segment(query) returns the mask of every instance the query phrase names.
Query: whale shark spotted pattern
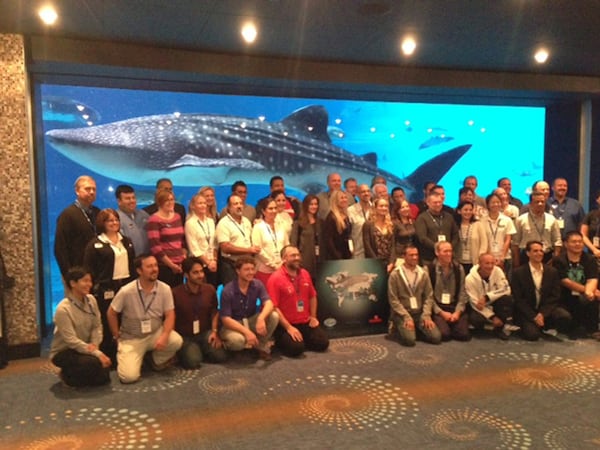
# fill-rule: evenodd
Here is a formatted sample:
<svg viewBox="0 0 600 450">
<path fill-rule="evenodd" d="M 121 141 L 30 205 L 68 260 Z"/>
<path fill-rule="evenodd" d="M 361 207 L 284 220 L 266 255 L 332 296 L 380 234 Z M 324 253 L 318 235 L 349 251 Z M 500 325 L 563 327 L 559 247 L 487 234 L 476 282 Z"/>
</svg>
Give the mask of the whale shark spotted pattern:
<svg viewBox="0 0 600 450">
<path fill-rule="evenodd" d="M 359 156 L 333 144 L 328 134 L 328 114 L 324 106 L 312 105 L 298 110 L 279 122 L 225 115 L 193 114 L 176 114 L 145 116 L 87 128 L 50 130 L 46 134 L 51 145 L 70 159 L 106 176 L 134 184 L 153 185 L 160 177 L 170 177 L 175 185 L 189 186 L 229 184 L 238 179 L 251 183 L 267 184 L 270 177 L 276 174 L 284 176 L 287 185 L 306 191 L 314 190 L 314 186 L 324 182 L 328 173 L 339 172 L 345 177 L 353 176 L 360 181 L 380 174 L 391 183 L 413 191 L 425 180 L 439 180 L 472 145 L 458 146 L 437 156 L 419 167 L 405 179 L 377 167 L 376 156 L 372 154 Z"/>
</svg>

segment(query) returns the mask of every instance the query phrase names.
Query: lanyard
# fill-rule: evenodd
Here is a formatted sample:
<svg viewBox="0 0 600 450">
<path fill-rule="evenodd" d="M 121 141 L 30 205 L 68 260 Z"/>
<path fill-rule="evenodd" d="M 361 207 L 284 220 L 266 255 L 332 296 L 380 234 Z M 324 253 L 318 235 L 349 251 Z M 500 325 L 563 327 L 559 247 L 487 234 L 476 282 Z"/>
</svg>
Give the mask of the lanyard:
<svg viewBox="0 0 600 450">
<path fill-rule="evenodd" d="M 85 303 L 89 309 L 90 310 L 87 310 L 83 307 L 81 306 L 79 301 L 76 300 L 69 297 L 69 299 L 74 306 L 81 311 L 86 314 L 90 315 L 95 316 L 95 313 L 87 297 L 85 297 Z"/>
<path fill-rule="evenodd" d="M 498 217 L 496 221 L 496 228 L 494 231 L 492 224 L 493 219 L 489 218 L 488 224 L 489 224 L 490 231 L 493 238 L 493 241 L 497 243 L 497 234 L 499 229 L 500 221 L 500 217 Z"/>
<path fill-rule="evenodd" d="M 407 275 L 403 267 L 400 267 L 401 274 L 410 292 L 411 296 L 415 296 L 415 291 L 417 283 L 418 277 L 418 269 L 415 270 L 415 274 L 412 285 L 409 283 Z"/>
<path fill-rule="evenodd" d="M 279 250 L 276 238 L 276 232 L 275 230 L 275 234 L 268 223 L 264 222 L 266 228 L 271 238 L 276 252 Z"/>
<path fill-rule="evenodd" d="M 86 219 L 91 228 L 95 230 L 95 226 L 92 222 L 90 217 L 86 211 L 79 202 L 77 199 L 74 204 L 77 206 L 82 213 Z"/>
<path fill-rule="evenodd" d="M 149 304 L 146 306 L 143 299 L 142 290 L 138 281 L 138 293 L 140 301 L 141 302 L 144 313 L 144 315 L 148 315 L 147 314 L 154 301 L 156 297 L 157 291 L 155 286 L 152 297 Z"/>
<path fill-rule="evenodd" d="M 208 245 L 211 247 L 211 240 L 210 231 L 210 227 L 207 222 L 207 229 L 205 229 L 199 218 L 197 221 L 197 222 L 201 228 L 204 234 Z"/>
<path fill-rule="evenodd" d="M 536 230 L 539 239 L 543 241 L 543 232 L 545 228 L 545 213 L 544 213 L 541 230 L 538 226 L 534 218 L 530 213 L 529 215 L 529 219 L 533 225 Z"/>
<path fill-rule="evenodd" d="M 232 218 L 230 214 L 226 214 L 229 219 L 236 227 L 240 232 L 244 238 L 245 240 L 246 236 L 242 227 L 240 227 L 236 220 Z"/>
<path fill-rule="evenodd" d="M 427 212 L 430 216 L 433 222 L 438 228 L 439 229 L 441 229 L 443 224 L 443 215 L 438 216 L 439 222 L 438 221 L 431 213 L 429 210 Z"/>
<path fill-rule="evenodd" d="M 466 235 L 463 235 L 462 230 L 462 224 L 459 230 L 461 241 L 464 247 L 466 247 L 468 239 L 469 239 L 470 236 L 471 224 L 470 222 L 467 227 L 467 230 Z"/>
</svg>

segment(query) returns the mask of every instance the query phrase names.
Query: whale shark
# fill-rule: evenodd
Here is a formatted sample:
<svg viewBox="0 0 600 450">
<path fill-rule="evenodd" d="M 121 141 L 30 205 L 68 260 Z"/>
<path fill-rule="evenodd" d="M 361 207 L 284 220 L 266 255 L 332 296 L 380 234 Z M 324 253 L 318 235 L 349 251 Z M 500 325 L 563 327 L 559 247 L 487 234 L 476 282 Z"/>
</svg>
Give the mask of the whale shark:
<svg viewBox="0 0 600 450">
<path fill-rule="evenodd" d="M 321 105 L 310 105 L 293 112 L 278 123 L 236 116 L 192 113 L 142 116 L 111 123 L 76 129 L 56 129 L 46 132 L 48 142 L 63 155 L 93 171 L 120 181 L 141 185 L 154 185 L 158 178 L 167 177 L 179 186 L 224 185 L 241 179 L 248 183 L 267 184 L 273 174 L 284 176 L 287 186 L 311 193 L 324 185 L 328 173 L 339 172 L 345 177 L 352 177 L 367 184 L 374 175 L 381 175 L 391 183 L 413 192 L 426 180 L 438 180 L 471 148 L 469 144 L 455 147 L 427 161 L 406 177 L 402 178 L 378 167 L 376 154 L 357 155 L 333 144 L 328 134 L 328 111 Z"/>
</svg>

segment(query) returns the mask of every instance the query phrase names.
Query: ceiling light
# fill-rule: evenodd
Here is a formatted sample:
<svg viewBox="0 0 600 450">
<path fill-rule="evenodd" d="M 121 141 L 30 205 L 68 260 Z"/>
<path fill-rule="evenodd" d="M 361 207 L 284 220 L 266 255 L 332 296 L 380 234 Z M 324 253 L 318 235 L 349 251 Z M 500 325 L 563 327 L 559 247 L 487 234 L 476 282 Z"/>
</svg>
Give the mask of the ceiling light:
<svg viewBox="0 0 600 450">
<path fill-rule="evenodd" d="M 547 50 L 542 48 L 538 50 L 537 50 L 534 56 L 535 59 L 537 63 L 542 64 L 546 62 L 549 56 L 549 54 Z"/>
<path fill-rule="evenodd" d="M 56 21 L 58 17 L 58 15 L 56 11 L 53 6 L 49 5 L 42 7 L 38 12 L 38 14 L 42 21 L 47 25 L 53 25 Z"/>
<path fill-rule="evenodd" d="M 404 38 L 401 44 L 401 48 L 404 55 L 409 56 L 413 54 L 415 50 L 417 45 L 415 40 L 411 37 L 407 37 L 405 38 Z"/>
<path fill-rule="evenodd" d="M 247 43 L 253 43 L 256 39 L 257 35 L 257 31 L 256 27 L 253 22 L 249 22 L 245 24 L 244 24 L 241 30 L 241 34 L 244 39 Z"/>
</svg>

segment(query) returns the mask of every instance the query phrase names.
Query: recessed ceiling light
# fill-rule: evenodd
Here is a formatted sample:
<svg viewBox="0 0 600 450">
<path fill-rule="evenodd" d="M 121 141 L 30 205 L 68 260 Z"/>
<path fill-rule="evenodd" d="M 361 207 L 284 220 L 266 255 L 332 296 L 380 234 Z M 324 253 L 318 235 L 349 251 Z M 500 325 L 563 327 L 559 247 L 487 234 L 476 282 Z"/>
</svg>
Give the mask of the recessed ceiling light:
<svg viewBox="0 0 600 450">
<path fill-rule="evenodd" d="M 546 49 L 542 48 L 537 50 L 534 56 L 535 59 L 537 63 L 541 64 L 545 63 L 548 59 L 549 55 L 549 53 Z"/>
<path fill-rule="evenodd" d="M 47 25 L 53 25 L 56 21 L 58 17 L 58 15 L 56 11 L 53 6 L 49 5 L 47 5 L 38 10 L 38 14 L 42 21 Z"/>
<path fill-rule="evenodd" d="M 404 55 L 409 56 L 413 54 L 415 50 L 417 45 L 416 42 L 413 37 L 407 37 L 402 40 L 401 47 L 402 51 Z"/>
<path fill-rule="evenodd" d="M 256 40 L 257 34 L 257 29 L 253 22 L 248 22 L 242 26 L 241 33 L 242 36 L 246 43 L 252 43 Z"/>
</svg>

